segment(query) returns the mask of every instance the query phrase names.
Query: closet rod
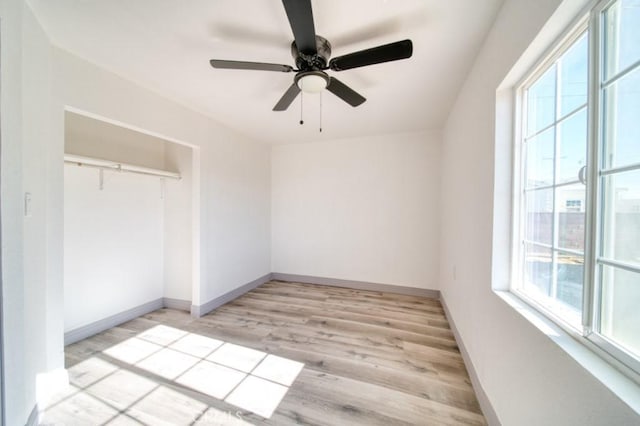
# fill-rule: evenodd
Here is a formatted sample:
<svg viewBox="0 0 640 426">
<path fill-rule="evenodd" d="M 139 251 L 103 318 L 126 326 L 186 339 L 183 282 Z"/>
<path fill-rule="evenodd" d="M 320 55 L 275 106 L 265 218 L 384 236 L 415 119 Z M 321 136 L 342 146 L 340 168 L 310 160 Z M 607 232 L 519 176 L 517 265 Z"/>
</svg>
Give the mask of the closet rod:
<svg viewBox="0 0 640 426">
<path fill-rule="evenodd" d="M 110 170 L 124 172 L 147 175 L 160 177 L 181 180 L 181 174 L 150 168 L 144 167 L 123 163 L 118 163 L 106 160 L 67 154 L 64 155 L 64 162 L 67 164 L 73 164 L 78 166 Z"/>
</svg>

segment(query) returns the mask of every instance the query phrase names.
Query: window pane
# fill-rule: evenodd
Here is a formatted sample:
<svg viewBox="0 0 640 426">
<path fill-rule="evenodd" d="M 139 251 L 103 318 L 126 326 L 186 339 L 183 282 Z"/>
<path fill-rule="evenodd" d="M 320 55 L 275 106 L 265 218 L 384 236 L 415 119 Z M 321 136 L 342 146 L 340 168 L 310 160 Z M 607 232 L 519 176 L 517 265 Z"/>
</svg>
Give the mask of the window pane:
<svg viewBox="0 0 640 426">
<path fill-rule="evenodd" d="M 526 204 L 525 208 L 526 214 L 526 223 L 525 238 L 530 241 L 551 245 L 553 240 L 553 189 L 544 189 L 542 190 L 535 190 L 527 192 L 526 197 Z"/>
<path fill-rule="evenodd" d="M 640 170 L 605 176 L 602 181 L 603 198 L 604 202 L 603 211 L 603 233 L 602 251 L 605 258 L 632 263 L 640 266 Z"/>
<path fill-rule="evenodd" d="M 554 174 L 554 139 L 555 129 L 551 128 L 526 142 L 526 187 L 529 188 L 549 185 L 553 184 Z"/>
<path fill-rule="evenodd" d="M 640 68 L 633 72 L 608 87 L 604 92 L 605 134 L 604 167 L 609 168 L 622 166 L 631 164 L 640 163 Z"/>
<path fill-rule="evenodd" d="M 581 168 L 586 165 L 587 129 L 587 108 L 572 116 L 559 124 L 559 152 L 557 176 L 557 182 L 559 183 L 578 180 L 578 175 Z"/>
<path fill-rule="evenodd" d="M 560 251 L 557 255 L 557 299 L 567 305 L 574 310 L 578 312 L 582 311 L 582 298 L 583 284 L 584 262 L 583 256 L 561 253 Z"/>
<path fill-rule="evenodd" d="M 525 265 L 524 288 L 525 292 L 530 293 L 533 297 L 540 296 L 550 296 L 552 288 L 552 261 L 551 250 L 546 248 L 531 244 L 525 244 Z"/>
<path fill-rule="evenodd" d="M 560 107 L 559 119 L 579 107 L 586 104 L 587 100 L 588 74 L 588 39 L 586 35 L 583 35 L 560 60 L 561 67 L 560 78 Z"/>
<path fill-rule="evenodd" d="M 524 209 L 519 214 L 524 227 L 523 257 L 519 258 L 523 268 L 519 288 L 531 298 L 570 325 L 580 327 L 581 320 L 584 267 L 585 197 L 585 186 L 578 182 L 578 175 L 586 163 L 587 139 L 588 39 L 585 32 L 567 49 L 559 57 L 527 90 L 523 121 L 526 125 L 524 143 L 522 149 L 524 173 L 523 180 Z"/>
<path fill-rule="evenodd" d="M 632 64 L 640 59 L 640 20 L 640 0 L 620 0 L 605 11 L 605 79 L 609 79 Z"/>
<path fill-rule="evenodd" d="M 608 266 L 602 265 L 602 272 L 601 332 L 603 335 L 613 340 L 637 356 L 640 356 L 640 300 L 640 274 Z"/>
<path fill-rule="evenodd" d="M 585 205 L 585 186 L 581 184 L 577 184 L 556 188 L 556 209 L 558 216 L 558 247 L 582 252 L 584 248 Z"/>
<path fill-rule="evenodd" d="M 535 84 L 530 87 L 527 93 L 527 130 L 526 134 L 530 135 L 553 123 L 555 119 L 556 89 L 556 67 L 554 64 Z"/>
</svg>

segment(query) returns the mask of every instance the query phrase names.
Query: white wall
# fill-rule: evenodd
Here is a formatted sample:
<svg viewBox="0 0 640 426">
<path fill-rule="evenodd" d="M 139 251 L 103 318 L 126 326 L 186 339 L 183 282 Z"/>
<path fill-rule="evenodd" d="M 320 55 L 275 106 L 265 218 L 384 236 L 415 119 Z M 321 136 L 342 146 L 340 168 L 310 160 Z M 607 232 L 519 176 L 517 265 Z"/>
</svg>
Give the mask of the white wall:
<svg viewBox="0 0 640 426">
<path fill-rule="evenodd" d="M 195 273 L 199 274 L 200 286 L 193 291 L 193 304 L 200 305 L 270 272 L 270 195 L 269 191 L 270 155 L 269 147 L 251 141 L 208 118 L 59 49 L 53 48 L 54 106 L 54 122 L 61 121 L 65 107 L 89 113 L 170 141 L 184 142 L 198 148 L 199 164 L 193 164 L 193 176 L 200 191 L 193 196 L 195 215 L 200 218 L 196 237 L 199 241 L 199 253 L 193 254 L 199 264 Z M 52 193 L 51 197 L 61 197 L 61 193 Z M 52 137 L 62 137 L 60 132 Z"/>
<path fill-rule="evenodd" d="M 194 265 L 193 254 L 193 166 L 193 148 L 172 143 L 166 143 L 165 148 L 165 170 L 180 172 L 181 180 L 166 179 L 164 194 L 164 239 L 163 243 L 164 259 L 164 293 L 163 297 L 191 302 L 193 287 L 193 269 Z"/>
<path fill-rule="evenodd" d="M 53 188 L 60 191 L 62 179 L 53 180 L 54 168 L 48 167 L 51 155 L 56 146 L 51 140 L 52 125 L 50 116 L 52 99 L 51 52 L 47 38 L 29 9 L 22 1 L 8 0 L 0 3 L 0 13 L 2 37 L 1 61 L 2 95 L 1 175 L 2 191 L 2 255 L 4 384 L 6 403 L 5 424 L 24 424 L 35 404 L 38 391 L 36 381 L 42 386 L 46 382 L 44 373 L 63 367 L 62 268 L 61 257 L 49 256 L 51 252 L 62 253 L 62 215 L 60 199 L 52 200 L 48 195 Z M 24 192 L 30 192 L 32 201 L 30 217 L 24 217 Z"/>
<path fill-rule="evenodd" d="M 508 243 L 508 215 L 494 222 L 494 171 L 509 169 L 510 155 L 495 150 L 496 90 L 501 82 L 559 4 L 558 0 L 531 1 L 527 0 L 507 0 L 479 54 L 451 112 L 445 128 L 442 158 L 442 227 L 440 273 L 441 291 L 464 342 L 481 383 L 503 425 L 564 425 L 639 424 L 640 419 L 607 389 L 535 327 L 496 296 L 492 291 L 492 275 L 504 281 L 505 273 L 491 269 L 493 265 L 504 270 L 508 267 L 504 245 Z M 508 176 L 498 174 L 495 186 L 497 196 L 496 205 L 502 208 L 509 205 Z M 585 1 L 566 1 L 576 9 Z M 497 259 L 492 259 L 492 243 L 498 244 L 493 249 Z M 458 271 L 454 278 L 453 267 Z"/>
<path fill-rule="evenodd" d="M 268 146 L 261 147 L 240 143 L 241 139 L 227 139 L 222 135 L 215 138 L 215 149 L 200 149 L 202 193 L 201 204 L 201 289 L 200 300 L 202 304 L 237 288 L 239 284 L 247 283 L 270 273 L 271 248 L 270 219 L 270 150 Z"/>
<path fill-rule="evenodd" d="M 161 197 L 161 179 L 149 176 L 105 171 L 103 190 L 99 189 L 99 170 L 66 164 L 64 191 L 64 278 L 65 332 L 69 331 L 163 297 L 163 267 L 164 201 Z"/>
<path fill-rule="evenodd" d="M 272 150 L 272 268 L 274 272 L 315 276 L 432 289 L 437 289 L 440 152 L 440 135 L 436 133 L 412 133 L 312 143 L 275 146 Z"/>
<path fill-rule="evenodd" d="M 1 199 L 2 277 L 3 327 L 3 354 L 5 389 L 13 389 L 6 394 L 6 419 L 9 424 L 24 424 L 35 401 L 35 391 L 27 389 L 24 378 L 30 377 L 33 381 L 35 371 L 27 365 L 23 356 L 25 350 L 26 342 L 35 332 L 25 335 L 24 302 L 23 235 L 22 186 L 22 145 L 26 142 L 22 131 L 22 45 L 23 11 L 22 2 L 16 0 L 0 2 L 0 26 L 2 47 L 0 51 L 0 70 L 2 94 L 1 101 L 0 173 Z"/>
<path fill-rule="evenodd" d="M 65 153 L 101 159 L 159 169 L 165 169 L 165 156 L 166 146 L 174 145 L 158 138 L 75 113 L 67 111 L 65 115 L 65 136 L 64 145 Z"/>
</svg>

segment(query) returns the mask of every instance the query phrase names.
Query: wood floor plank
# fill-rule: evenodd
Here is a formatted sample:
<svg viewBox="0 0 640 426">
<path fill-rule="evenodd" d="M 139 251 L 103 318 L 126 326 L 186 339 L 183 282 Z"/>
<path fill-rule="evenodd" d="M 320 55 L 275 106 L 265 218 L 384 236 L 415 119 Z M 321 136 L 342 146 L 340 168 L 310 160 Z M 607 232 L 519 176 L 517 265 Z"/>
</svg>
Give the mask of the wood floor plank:
<svg viewBox="0 0 640 426">
<path fill-rule="evenodd" d="M 392 319 L 398 319 L 404 321 L 443 327 L 444 328 L 450 328 L 444 315 L 434 314 L 415 314 L 407 312 L 381 309 L 374 309 L 370 306 L 364 306 L 355 304 L 342 306 L 329 303 L 326 305 L 333 309 L 340 310 L 344 312 L 351 312 L 367 315 L 378 315 L 385 318 Z"/>
<path fill-rule="evenodd" d="M 375 384 L 417 396 L 429 399 L 473 412 L 480 413 L 479 407 L 470 383 L 464 382 L 453 383 L 441 380 L 437 377 L 417 374 L 409 369 L 400 369 L 336 355 L 330 355 L 317 351 L 315 347 L 297 346 L 285 343 L 277 345 L 267 345 L 266 349 L 281 356 L 294 358 L 303 362 L 310 369 L 334 374 L 353 379 Z"/>
<path fill-rule="evenodd" d="M 312 317 L 306 324 L 310 326 L 314 326 L 318 329 L 333 332 L 349 332 L 368 336 L 369 339 L 377 339 L 388 342 L 397 346 L 403 342 L 409 342 L 431 346 L 435 348 L 457 352 L 458 348 L 455 340 L 437 337 L 421 334 L 391 329 L 371 324 L 364 324 L 353 321 L 349 321 L 324 317 Z"/>
<path fill-rule="evenodd" d="M 357 298 L 355 299 L 351 296 L 336 296 L 332 295 L 328 299 L 329 302 L 342 305 L 351 305 L 372 306 L 378 308 L 386 309 L 403 312 L 416 313 L 420 314 L 425 313 L 443 314 L 443 308 L 438 305 L 416 303 L 416 304 L 405 303 L 395 300 L 383 299 L 371 300 L 373 299 Z"/>
<path fill-rule="evenodd" d="M 367 290 L 363 290 L 339 287 L 323 285 L 317 285 L 302 287 L 300 283 L 287 282 L 274 280 L 261 286 L 260 290 L 274 289 L 276 291 L 283 289 L 287 289 L 293 292 L 313 292 L 317 294 L 322 294 L 328 297 L 334 295 L 340 295 L 354 297 L 364 300 L 371 298 L 403 301 L 415 304 L 427 304 L 440 307 L 441 305 L 439 301 L 435 299 L 402 294 Z"/>
<path fill-rule="evenodd" d="M 356 361 L 373 365 L 377 367 L 383 366 L 389 368 L 409 372 L 413 374 L 419 374 L 434 380 L 453 385 L 461 385 L 465 387 L 470 385 L 468 377 L 465 373 L 463 368 L 433 361 L 427 359 L 403 357 L 401 352 L 392 352 L 369 346 L 360 345 L 356 343 L 345 343 L 337 340 L 307 337 L 290 333 L 286 334 L 279 330 L 269 337 L 274 343 L 281 347 L 302 350 L 312 350 L 319 354 L 339 356 L 343 359 Z"/>
<path fill-rule="evenodd" d="M 220 424 L 247 425 L 251 424 L 288 425 L 299 424 L 338 425 L 482 425 L 486 424 L 481 412 L 456 342 L 439 301 L 415 296 L 277 281 L 271 281 L 200 318 L 192 318 L 189 313 L 170 309 L 161 309 L 66 347 L 65 357 L 72 387 L 54 398 L 44 413 L 43 424 L 154 424 L 199 425 Z"/>
<path fill-rule="evenodd" d="M 371 314 L 361 314 L 339 310 L 330 309 L 325 312 L 324 316 L 337 319 L 356 321 L 367 324 L 377 325 L 394 329 L 407 331 L 452 339 L 454 338 L 452 332 L 449 328 L 445 328 L 426 324 L 421 324 L 408 321 L 403 321 L 399 319 L 386 318 Z"/>
<path fill-rule="evenodd" d="M 308 395 L 312 395 L 319 399 L 334 401 L 340 401 L 344 409 L 355 412 L 361 411 L 361 406 L 368 410 L 383 406 L 385 410 L 377 410 L 384 412 L 386 416 L 412 424 L 443 424 L 452 425 L 469 424 L 482 425 L 486 423 L 481 415 L 435 402 L 425 398 L 420 398 L 366 382 L 346 378 L 341 376 L 305 370 L 301 374 L 301 380 L 297 381 L 292 388 Z"/>
</svg>

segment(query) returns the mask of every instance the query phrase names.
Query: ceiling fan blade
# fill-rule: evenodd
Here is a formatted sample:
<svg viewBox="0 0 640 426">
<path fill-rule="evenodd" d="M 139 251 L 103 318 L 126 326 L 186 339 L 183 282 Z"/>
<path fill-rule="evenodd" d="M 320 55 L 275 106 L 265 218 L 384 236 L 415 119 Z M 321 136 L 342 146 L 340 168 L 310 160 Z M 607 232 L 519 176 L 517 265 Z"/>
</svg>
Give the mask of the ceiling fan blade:
<svg viewBox="0 0 640 426">
<path fill-rule="evenodd" d="M 288 65 L 265 63 L 238 61 L 223 60 L 211 59 L 210 63 L 212 67 L 222 69 L 254 70 L 271 71 L 290 72 L 294 71 L 292 67 Z"/>
<path fill-rule="evenodd" d="M 329 66 L 333 71 L 340 71 L 364 66 L 403 59 L 411 57 L 412 53 L 412 43 L 410 39 L 379 46 L 334 58 L 330 61 Z"/>
<path fill-rule="evenodd" d="M 273 111 L 285 111 L 290 105 L 301 91 L 296 82 L 294 82 L 287 90 L 275 106 L 274 105 Z"/>
<path fill-rule="evenodd" d="M 312 55 L 317 53 L 314 23 L 311 4 L 311 0 L 283 0 L 283 4 L 292 30 L 297 48 L 300 52 L 308 55 Z"/>
<path fill-rule="evenodd" d="M 355 107 L 361 104 L 367 100 L 362 96 L 344 84 L 334 77 L 330 77 L 330 82 L 326 89 L 334 94 L 352 106 Z"/>
</svg>

